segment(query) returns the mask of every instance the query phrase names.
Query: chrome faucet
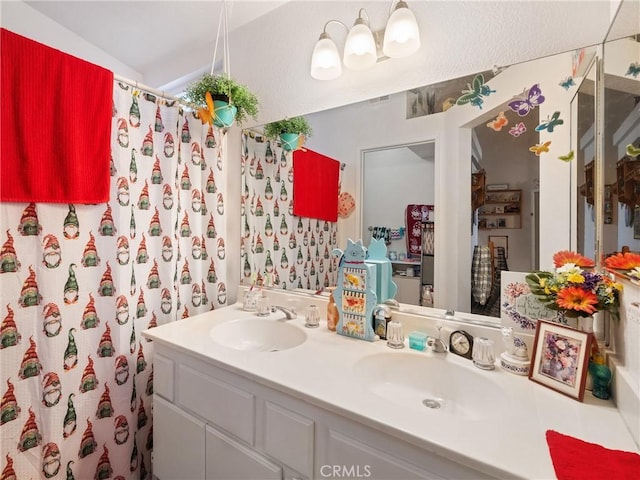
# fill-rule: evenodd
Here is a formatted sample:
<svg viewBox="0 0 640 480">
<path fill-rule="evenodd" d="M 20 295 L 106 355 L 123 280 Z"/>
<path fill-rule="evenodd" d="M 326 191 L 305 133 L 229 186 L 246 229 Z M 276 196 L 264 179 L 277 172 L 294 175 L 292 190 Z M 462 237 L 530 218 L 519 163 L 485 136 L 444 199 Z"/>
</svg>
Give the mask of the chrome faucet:
<svg viewBox="0 0 640 480">
<path fill-rule="evenodd" d="M 270 308 L 273 314 L 276 310 L 279 310 L 285 314 L 285 318 L 288 320 L 296 319 L 297 318 L 297 314 L 294 309 L 276 305 L 274 305 Z"/>
<path fill-rule="evenodd" d="M 443 325 L 439 324 L 435 326 L 438 331 L 438 337 L 427 336 L 427 348 L 431 349 L 435 353 L 446 353 L 448 350 L 446 345 L 441 339 L 441 332 L 442 326 Z"/>
<path fill-rule="evenodd" d="M 427 347 L 432 351 L 435 353 L 445 353 L 447 352 L 447 348 L 443 341 L 439 338 L 428 336 L 427 339 Z"/>
</svg>

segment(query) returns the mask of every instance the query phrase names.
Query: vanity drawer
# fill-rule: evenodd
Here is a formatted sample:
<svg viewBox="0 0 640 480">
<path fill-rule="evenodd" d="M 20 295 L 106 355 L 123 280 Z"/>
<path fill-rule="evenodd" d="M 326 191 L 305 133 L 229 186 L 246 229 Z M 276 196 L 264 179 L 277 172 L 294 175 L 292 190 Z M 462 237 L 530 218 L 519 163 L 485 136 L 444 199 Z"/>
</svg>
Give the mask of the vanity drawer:
<svg viewBox="0 0 640 480">
<path fill-rule="evenodd" d="M 154 393 L 158 394 L 173 403 L 174 397 L 174 376 L 175 362 L 155 352 L 154 357 L 153 374 L 154 372 Z"/>
<path fill-rule="evenodd" d="M 314 445 L 314 421 L 270 401 L 266 401 L 264 405 L 264 449 L 266 453 L 308 477 L 312 477 L 313 471 Z"/>
<path fill-rule="evenodd" d="M 255 410 L 254 406 L 255 400 L 253 395 L 234 386 L 209 376 L 204 375 L 193 368 L 180 364 L 177 379 L 178 387 L 177 391 L 178 403 L 210 422 L 241 439 L 250 445 L 254 445 L 254 428 Z"/>
</svg>

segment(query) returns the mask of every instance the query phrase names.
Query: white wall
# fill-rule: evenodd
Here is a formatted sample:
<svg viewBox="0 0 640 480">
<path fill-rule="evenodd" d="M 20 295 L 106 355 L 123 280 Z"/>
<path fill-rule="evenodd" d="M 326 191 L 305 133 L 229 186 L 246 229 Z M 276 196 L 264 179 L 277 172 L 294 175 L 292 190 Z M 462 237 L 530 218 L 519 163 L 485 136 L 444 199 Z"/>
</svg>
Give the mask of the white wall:
<svg viewBox="0 0 640 480">
<path fill-rule="evenodd" d="M 0 25 L 6 29 L 67 53 L 101 66 L 132 80 L 142 81 L 142 75 L 122 62 L 62 26 L 21 1 L 1 1 L 0 6 Z M 71 2 L 68 8 L 73 8 Z"/>
</svg>

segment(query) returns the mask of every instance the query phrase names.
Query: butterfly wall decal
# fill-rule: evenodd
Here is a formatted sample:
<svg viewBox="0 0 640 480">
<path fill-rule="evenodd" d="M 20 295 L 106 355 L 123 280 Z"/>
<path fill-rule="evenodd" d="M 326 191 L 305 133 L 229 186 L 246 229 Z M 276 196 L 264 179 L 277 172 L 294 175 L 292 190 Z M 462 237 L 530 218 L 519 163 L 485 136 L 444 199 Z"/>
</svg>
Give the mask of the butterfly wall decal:
<svg viewBox="0 0 640 480">
<path fill-rule="evenodd" d="M 523 122 L 519 122 L 511 128 L 510 128 L 508 133 L 514 137 L 518 137 L 527 131 L 525 124 Z"/>
<path fill-rule="evenodd" d="M 573 150 L 571 150 L 565 155 L 558 156 L 558 159 L 563 161 L 565 162 L 569 162 L 574 159 L 575 155 L 575 151 Z"/>
<path fill-rule="evenodd" d="M 550 120 L 548 117 L 546 122 L 542 122 L 534 129 L 539 132 L 545 130 L 552 134 L 556 126 L 564 124 L 563 120 L 559 118 L 561 112 L 555 111 L 552 116 Z"/>
<path fill-rule="evenodd" d="M 487 126 L 497 132 L 502 130 L 504 126 L 508 125 L 508 120 L 503 111 L 501 111 L 496 118 L 488 123 L 487 122 Z"/>
<path fill-rule="evenodd" d="M 547 141 L 542 144 L 537 144 L 529 148 L 529 151 L 535 153 L 536 156 L 540 156 L 543 153 L 549 152 L 549 147 L 552 142 L 551 141 Z"/>
<path fill-rule="evenodd" d="M 640 147 L 636 147 L 632 144 L 628 144 L 626 147 L 626 154 L 629 156 L 634 158 L 640 156 Z"/>
<path fill-rule="evenodd" d="M 534 84 L 529 90 L 525 89 L 524 93 L 518 98 L 508 103 L 509 108 L 520 116 L 523 117 L 529 114 L 533 109 L 541 104 L 545 101 L 545 97 L 542 94 L 539 84 Z"/>
<path fill-rule="evenodd" d="M 482 74 L 477 74 L 473 80 L 473 85 L 468 84 L 467 89 L 462 91 L 462 95 L 456 100 L 456 105 L 463 105 L 470 104 L 476 106 L 481 109 L 484 102 L 483 97 L 488 96 L 492 93 L 496 93 L 489 86 L 484 84 L 484 78 Z"/>
<path fill-rule="evenodd" d="M 567 90 L 571 87 L 576 85 L 574 80 L 572 76 L 569 76 L 567 77 L 558 84 L 563 87 L 566 91 Z"/>
<path fill-rule="evenodd" d="M 201 120 L 202 124 L 208 123 L 212 126 L 215 119 L 215 114 L 214 105 L 211 93 L 207 91 L 205 95 L 205 99 L 207 106 L 203 108 L 199 108 L 197 112 Z"/>
<path fill-rule="evenodd" d="M 637 79 L 640 74 L 640 62 L 634 62 L 629 65 L 627 72 L 624 74 L 627 76 L 632 76 Z"/>
</svg>

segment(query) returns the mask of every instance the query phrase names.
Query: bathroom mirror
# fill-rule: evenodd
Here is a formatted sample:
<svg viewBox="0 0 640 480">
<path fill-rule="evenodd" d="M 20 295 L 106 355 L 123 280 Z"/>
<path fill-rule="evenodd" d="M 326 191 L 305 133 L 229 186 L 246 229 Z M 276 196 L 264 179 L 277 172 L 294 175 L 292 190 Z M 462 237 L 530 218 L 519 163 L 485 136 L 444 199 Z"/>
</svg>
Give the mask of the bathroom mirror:
<svg viewBox="0 0 640 480">
<path fill-rule="evenodd" d="M 590 59 L 585 61 L 587 65 L 587 72 L 579 86 L 571 104 L 571 130 L 572 150 L 574 154 L 573 165 L 575 169 L 573 176 L 575 182 L 571 192 L 576 198 L 575 224 L 576 240 L 574 249 L 589 258 L 596 260 L 595 245 L 595 147 L 595 113 L 596 109 L 595 98 L 595 85 L 596 65 L 595 50 L 589 52 Z"/>
<path fill-rule="evenodd" d="M 640 252 L 640 14 L 638 2 L 622 2 L 604 45 L 604 86 L 603 111 L 604 115 L 603 146 L 604 173 L 603 200 L 604 222 L 602 236 L 602 252 L 604 256 L 628 249 L 633 252 Z M 631 28 L 634 35 L 627 35 Z"/>
<path fill-rule="evenodd" d="M 436 300 L 436 306 L 443 308 L 450 306 L 459 311 L 469 312 L 471 249 L 474 241 L 471 210 L 470 187 L 472 130 L 495 119 L 504 104 L 538 80 L 530 77 L 551 70 L 541 67 L 542 59 L 509 67 L 517 76 L 517 80 L 509 86 L 498 79 L 503 94 L 511 92 L 497 104 L 490 95 L 482 110 L 468 106 L 459 113 L 450 115 L 424 115 L 407 118 L 407 107 L 411 107 L 409 92 L 396 93 L 306 116 L 314 128 L 314 136 L 307 141 L 308 147 L 344 162 L 347 166 L 342 173 L 342 185 L 357 201 L 355 213 L 339 221 L 337 246 L 345 245 L 347 238 L 367 238 L 368 227 L 362 219 L 362 202 L 367 202 L 362 193 L 361 173 L 357 165 L 364 151 L 434 140 L 435 159 L 435 222 L 442 220 L 444 227 L 439 241 L 441 246 L 451 253 L 434 270 L 445 282 L 440 289 L 441 298 Z M 571 211 L 575 216 L 576 188 L 577 180 L 572 180 L 572 171 L 577 167 L 570 162 L 561 162 L 556 158 L 572 150 L 569 133 L 570 106 L 575 90 L 559 87 L 547 96 L 560 98 L 567 105 L 562 111 L 566 129 L 558 128 L 563 134 L 553 139 L 554 150 L 547 163 L 539 160 L 539 197 L 542 201 L 539 218 L 539 230 L 554 232 L 541 238 L 537 258 L 533 255 L 532 265 L 548 268 L 554 251 L 575 246 L 571 230 Z M 548 57 L 548 62 L 558 61 L 562 67 L 550 74 L 548 81 L 556 86 L 571 74 L 571 60 L 566 65 L 566 57 Z M 555 112 L 546 110 L 539 112 L 538 120 L 542 121 Z M 440 161 L 447 162 L 446 171 L 438 166 Z M 582 78 L 575 78 L 578 85 Z"/>
</svg>

